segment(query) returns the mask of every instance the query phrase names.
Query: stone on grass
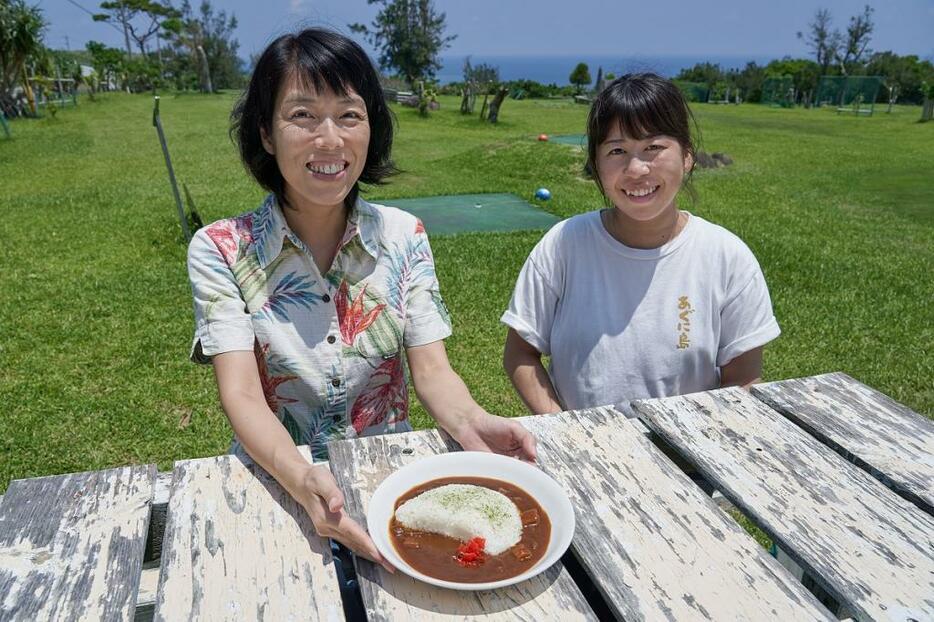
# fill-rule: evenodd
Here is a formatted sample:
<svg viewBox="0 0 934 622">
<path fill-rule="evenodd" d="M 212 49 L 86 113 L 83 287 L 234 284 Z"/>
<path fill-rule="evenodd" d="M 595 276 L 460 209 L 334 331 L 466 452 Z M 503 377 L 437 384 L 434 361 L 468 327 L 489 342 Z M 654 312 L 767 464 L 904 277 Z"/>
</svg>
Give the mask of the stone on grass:
<svg viewBox="0 0 934 622">
<path fill-rule="evenodd" d="M 712 158 L 717 161 L 721 163 L 723 166 L 727 166 L 733 164 L 733 159 L 725 153 L 716 152 L 712 154 Z"/>
<path fill-rule="evenodd" d="M 707 153 L 703 151 L 698 151 L 695 158 L 696 166 L 703 169 L 716 168 L 718 167 L 719 163 L 715 160 Z"/>
<path fill-rule="evenodd" d="M 733 159 L 725 153 L 716 152 L 712 154 L 709 154 L 703 151 L 698 151 L 695 158 L 697 167 L 705 169 L 716 168 L 723 166 L 727 166 L 733 164 Z"/>
</svg>

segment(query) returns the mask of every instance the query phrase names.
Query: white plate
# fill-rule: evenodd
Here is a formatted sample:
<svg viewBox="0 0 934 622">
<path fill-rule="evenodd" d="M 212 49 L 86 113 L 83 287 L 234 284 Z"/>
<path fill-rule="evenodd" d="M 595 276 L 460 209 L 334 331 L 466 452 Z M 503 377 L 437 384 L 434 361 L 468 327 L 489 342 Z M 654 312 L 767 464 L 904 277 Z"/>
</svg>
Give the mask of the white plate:
<svg viewBox="0 0 934 622">
<path fill-rule="evenodd" d="M 571 542 L 575 527 L 575 515 L 569 499 L 557 482 L 536 467 L 516 459 L 485 452 L 470 452 L 464 451 L 435 455 L 418 460 L 392 473 L 377 488 L 370 501 L 367 514 L 367 528 L 378 550 L 397 569 L 419 580 L 441 587 L 462 590 L 487 590 L 511 585 L 528 579 L 546 570 L 559 560 Z M 502 480 L 517 486 L 532 496 L 546 512 L 551 522 L 551 534 L 546 553 L 538 563 L 522 574 L 506 579 L 483 583 L 464 583 L 447 581 L 424 575 L 410 566 L 397 554 L 390 540 L 389 525 L 397 499 L 416 486 L 435 479 L 454 476 L 483 477 Z"/>
</svg>

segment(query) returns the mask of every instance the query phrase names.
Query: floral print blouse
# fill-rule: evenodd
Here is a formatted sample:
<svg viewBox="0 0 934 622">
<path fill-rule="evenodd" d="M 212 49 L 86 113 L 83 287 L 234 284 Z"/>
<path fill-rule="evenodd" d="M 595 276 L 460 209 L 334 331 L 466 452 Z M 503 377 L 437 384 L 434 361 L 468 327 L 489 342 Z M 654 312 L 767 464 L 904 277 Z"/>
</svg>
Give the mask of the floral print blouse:
<svg viewBox="0 0 934 622">
<path fill-rule="evenodd" d="M 289 228 L 277 200 L 271 194 L 258 210 L 206 226 L 195 234 L 188 251 L 188 268 L 193 294 L 196 325 L 191 357 L 195 362 L 208 363 L 213 355 L 230 351 L 254 351 L 266 400 L 297 444 L 309 444 L 316 459 L 327 458 L 327 442 L 332 439 L 410 430 L 403 348 L 431 343 L 451 335 L 451 321 L 440 294 L 430 247 L 423 225 L 415 216 L 394 208 L 357 201 L 329 272 L 321 276 L 308 248 Z M 231 451 L 241 450 L 236 439 Z"/>
</svg>

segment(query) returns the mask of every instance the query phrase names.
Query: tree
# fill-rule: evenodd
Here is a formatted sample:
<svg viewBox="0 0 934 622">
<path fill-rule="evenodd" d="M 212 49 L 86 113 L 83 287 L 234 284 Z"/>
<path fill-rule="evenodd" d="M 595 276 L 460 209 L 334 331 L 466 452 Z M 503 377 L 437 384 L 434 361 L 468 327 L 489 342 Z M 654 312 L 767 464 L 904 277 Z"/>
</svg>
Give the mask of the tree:
<svg viewBox="0 0 934 622">
<path fill-rule="evenodd" d="M 160 67 L 156 61 L 146 56 L 139 55 L 134 57 L 125 63 L 125 83 L 130 92 L 136 92 L 153 91 L 162 86 L 162 79 Z"/>
<path fill-rule="evenodd" d="M 830 66 L 836 62 L 842 74 L 847 75 L 860 68 L 871 53 L 868 47 L 874 27 L 872 16 L 874 9 L 866 4 L 863 13 L 850 18 L 845 38 L 837 29 L 831 30 L 831 14 L 826 8 L 818 10 L 807 34 L 797 32 L 798 38 L 805 40 L 814 53 L 822 75 L 827 74 Z"/>
<path fill-rule="evenodd" d="M 842 42 L 839 31 L 833 30 L 831 24 L 832 19 L 830 11 L 826 9 L 819 9 L 815 14 L 814 20 L 809 25 L 809 30 L 806 35 L 799 31 L 797 37 L 805 41 L 814 53 L 816 61 L 820 69 L 820 75 L 827 74 L 829 67 L 836 61 Z"/>
<path fill-rule="evenodd" d="M 733 83 L 739 91 L 744 101 L 753 102 L 761 102 L 762 88 L 766 76 L 765 69 L 754 62 L 748 62 L 742 70 L 731 74 L 731 78 Z"/>
<path fill-rule="evenodd" d="M 210 70 L 214 88 L 239 88 L 243 85 L 244 77 L 241 60 L 238 56 L 239 42 L 233 35 L 238 25 L 237 17 L 232 13 L 228 15 L 223 9 L 216 13 L 208 0 L 203 0 L 199 8 L 203 39 L 203 46 Z"/>
<path fill-rule="evenodd" d="M 820 67 L 817 62 L 806 59 L 793 59 L 788 56 L 780 60 L 772 60 L 765 68 L 766 77 L 778 77 L 791 76 L 796 94 L 800 94 L 805 101 L 810 101 L 811 97 L 816 91 L 820 76 Z"/>
<path fill-rule="evenodd" d="M 129 24 L 131 17 L 129 8 L 121 2 L 113 3 L 102 3 L 100 7 L 108 13 L 94 14 L 92 18 L 94 21 L 107 22 L 114 24 L 119 24 L 122 29 L 124 36 L 125 48 L 127 60 L 132 57 L 132 51 L 130 43 Z M 112 8 L 103 6 L 106 4 L 114 4 Z"/>
<path fill-rule="evenodd" d="M 120 25 L 124 32 L 125 42 L 128 58 L 132 56 L 129 40 L 132 36 L 139 49 L 141 56 L 147 56 L 146 44 L 148 40 L 157 35 L 165 21 L 178 16 L 177 11 L 169 6 L 153 0 L 113 0 L 100 3 L 100 8 L 105 12 L 93 15 L 94 21 L 107 22 Z"/>
<path fill-rule="evenodd" d="M 858 67 L 871 52 L 868 47 L 874 27 L 872 19 L 873 8 L 866 4 L 863 14 L 851 17 L 847 32 L 846 41 L 843 47 L 843 55 L 840 62 L 846 73 L 850 73 L 852 68 Z"/>
<path fill-rule="evenodd" d="M 199 7 L 199 15 L 195 14 L 188 0 L 184 0 L 180 10 L 180 17 L 165 22 L 165 27 L 175 43 L 175 56 L 170 64 L 170 71 L 178 89 L 196 86 L 205 93 L 221 88 L 236 88 L 242 85 L 241 63 L 237 53 L 239 43 L 232 35 L 237 26 L 236 15 L 227 16 L 226 11 L 215 12 L 209 0 L 204 0 Z"/>
<path fill-rule="evenodd" d="M 886 86 L 897 88 L 899 102 L 915 104 L 922 104 L 924 98 L 922 84 L 926 81 L 934 84 L 934 64 L 926 60 L 921 60 L 915 55 L 900 56 L 890 51 L 886 51 L 872 54 L 865 69 L 867 75 L 884 76 Z"/>
<path fill-rule="evenodd" d="M 430 80 L 441 66 L 439 55 L 457 36 L 445 36 L 445 14 L 436 12 L 432 0 L 367 0 L 368 4 L 376 4 L 382 7 L 374 19 L 370 27 L 357 23 L 349 25 L 352 31 L 364 35 L 367 41 L 379 51 L 378 61 L 383 70 L 395 69 L 412 86 L 423 80 Z"/>
<path fill-rule="evenodd" d="M 489 106 L 487 118 L 489 122 L 494 124 L 498 122 L 498 117 L 502 104 L 505 100 L 506 96 L 508 93 L 508 88 L 500 87 Z"/>
<path fill-rule="evenodd" d="M 213 83 L 211 77 L 210 64 L 205 49 L 205 38 L 203 28 L 200 22 L 196 20 L 192 20 L 185 23 L 183 28 L 179 33 L 179 38 L 191 51 L 195 59 L 198 68 L 199 82 L 199 88 L 202 93 L 210 93 L 214 91 Z"/>
<path fill-rule="evenodd" d="M 919 122 L 926 122 L 934 119 L 934 83 L 922 83 L 922 90 L 923 95 L 922 114 Z"/>
<path fill-rule="evenodd" d="M 571 73 L 569 77 L 569 82 L 574 85 L 575 85 L 577 93 L 580 93 L 584 85 L 588 85 L 591 83 L 592 79 L 589 72 L 589 69 L 586 63 L 580 62 L 577 65 Z"/>
<path fill-rule="evenodd" d="M 465 81 L 468 81 L 477 86 L 478 91 L 483 92 L 490 91 L 492 87 L 500 82 L 499 73 L 499 67 L 482 63 L 471 67 L 467 64 L 469 60 L 465 64 Z"/>
<path fill-rule="evenodd" d="M 46 23 L 39 8 L 27 6 L 24 0 L 4 0 L 0 5 L 0 75 L 0 105 L 10 116 L 18 110 L 11 94 L 16 84 L 21 83 L 31 111 L 35 114 L 36 106 L 26 71 L 26 62 L 41 60 L 46 54 L 43 38 Z"/>
<path fill-rule="evenodd" d="M 126 60 L 123 53 L 118 49 L 108 47 L 100 42 L 90 41 L 86 44 L 86 48 L 91 55 L 93 67 L 98 79 L 102 81 L 104 85 L 119 84 L 123 87 Z"/>
<path fill-rule="evenodd" d="M 211 78 L 210 66 L 204 48 L 204 39 L 200 25 L 196 22 L 171 20 L 166 26 L 176 46 L 169 64 L 169 79 L 174 78 L 176 88 L 183 90 L 196 88 L 203 93 L 213 92 L 213 85 Z"/>
<path fill-rule="evenodd" d="M 709 88 L 713 88 L 715 84 L 724 80 L 725 75 L 719 64 L 705 62 L 699 63 L 688 69 L 682 69 L 674 79 L 689 82 L 703 83 Z"/>
<path fill-rule="evenodd" d="M 490 94 L 495 87 L 500 81 L 498 67 L 482 63 L 476 66 L 472 66 L 469 55 L 465 60 L 463 68 L 464 87 L 462 92 L 461 113 L 470 115 L 474 110 L 475 98 L 478 93 Z"/>
<path fill-rule="evenodd" d="M 417 89 L 417 95 L 418 101 L 417 106 L 420 117 L 429 117 L 429 110 L 433 104 L 437 106 L 437 91 L 431 86 L 426 86 L 424 82 L 419 82 Z"/>
</svg>

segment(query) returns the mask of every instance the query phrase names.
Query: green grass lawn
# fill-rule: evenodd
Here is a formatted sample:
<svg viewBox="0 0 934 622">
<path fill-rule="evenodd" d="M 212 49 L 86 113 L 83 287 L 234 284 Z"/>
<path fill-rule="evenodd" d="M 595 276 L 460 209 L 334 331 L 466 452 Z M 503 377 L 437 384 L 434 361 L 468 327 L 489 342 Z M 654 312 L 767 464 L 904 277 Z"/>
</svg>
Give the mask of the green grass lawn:
<svg viewBox="0 0 934 622">
<path fill-rule="evenodd" d="M 0 258 L 0 492 L 11 479 L 152 461 L 167 470 L 174 460 L 225 453 L 232 433 L 218 404 L 212 371 L 187 361 L 193 323 L 182 240 L 155 130 L 151 125 L 151 97 L 115 94 L 59 112 L 56 119 L 12 121 L 13 140 L 0 139 Z M 700 199 L 693 211 L 734 231 L 750 245 L 764 268 L 783 335 L 766 350 L 765 378 L 777 379 L 842 370 L 927 415 L 934 415 L 934 278 L 934 181 L 934 123 L 918 125 L 919 108 L 897 107 L 894 112 L 860 119 L 827 111 L 703 105 L 696 108 L 705 150 L 728 152 L 736 165 L 694 175 Z M 384 199 L 440 194 L 510 192 L 530 199 L 537 186 L 549 187 L 554 198 L 543 207 L 561 218 L 600 207 L 601 200 L 592 183 L 582 178 L 582 152 L 572 147 L 535 141 L 538 133 L 571 134 L 584 131 L 585 106 L 552 101 L 506 101 L 497 127 L 460 115 L 456 99 L 442 98 L 443 109 L 422 120 L 412 109 L 397 108 L 396 161 L 405 172 L 373 195 Z M 432 241 L 443 291 L 456 327 L 447 343 L 452 361 L 480 403 L 492 412 L 513 416 L 524 412 L 499 364 L 505 330 L 499 323 L 519 268 L 542 232 L 437 236 Z M 244 175 L 226 131 L 233 95 L 164 97 L 161 111 L 179 177 L 187 183 L 204 219 L 213 220 L 255 208 L 263 194 Z M 418 406 L 413 416 L 418 428 L 431 424 Z"/>
</svg>

